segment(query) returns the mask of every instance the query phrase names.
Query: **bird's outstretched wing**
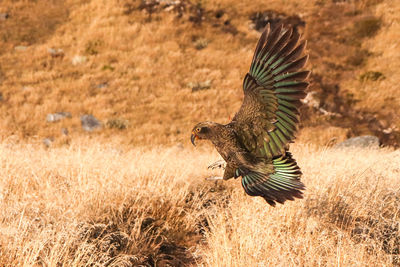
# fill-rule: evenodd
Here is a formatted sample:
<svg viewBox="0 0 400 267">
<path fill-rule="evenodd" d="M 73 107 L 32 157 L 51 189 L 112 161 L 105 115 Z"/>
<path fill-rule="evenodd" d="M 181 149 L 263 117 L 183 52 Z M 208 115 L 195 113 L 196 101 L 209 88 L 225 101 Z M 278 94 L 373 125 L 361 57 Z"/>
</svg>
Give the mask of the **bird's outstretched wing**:
<svg viewBox="0 0 400 267">
<path fill-rule="evenodd" d="M 243 85 L 244 99 L 241 108 L 230 123 L 238 134 L 238 138 L 249 151 L 258 157 L 266 157 L 271 159 L 284 154 L 287 144 L 293 140 L 297 127 L 301 101 L 306 95 L 305 90 L 308 86 L 306 80 L 309 74 L 308 70 L 302 70 L 308 59 L 308 55 L 302 55 L 307 42 L 299 42 L 300 35 L 290 29 L 286 30 L 280 25 L 271 31 L 268 24 L 259 40 L 254 54 L 249 73 L 245 76 Z"/>
<path fill-rule="evenodd" d="M 275 206 L 276 202 L 283 204 L 287 200 L 294 200 L 294 198 L 303 198 L 301 190 L 306 189 L 300 180 L 301 172 L 296 162 L 292 157 L 290 153 L 286 151 L 286 154 L 276 158 L 266 163 L 251 169 L 240 167 L 235 171 L 235 176 L 242 176 L 242 185 L 246 193 L 251 196 L 262 196 L 270 205 Z M 272 172 L 270 171 L 271 167 L 274 168 Z"/>
</svg>

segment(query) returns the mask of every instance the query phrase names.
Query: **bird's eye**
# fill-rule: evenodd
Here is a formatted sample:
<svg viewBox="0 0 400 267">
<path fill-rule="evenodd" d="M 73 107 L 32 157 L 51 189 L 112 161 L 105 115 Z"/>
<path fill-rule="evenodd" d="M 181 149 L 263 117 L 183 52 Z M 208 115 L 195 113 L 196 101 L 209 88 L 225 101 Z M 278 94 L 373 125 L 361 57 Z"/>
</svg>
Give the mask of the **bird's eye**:
<svg viewBox="0 0 400 267">
<path fill-rule="evenodd" d="M 196 132 L 200 132 L 201 130 L 201 128 L 199 126 L 197 129 L 196 127 Z"/>
</svg>

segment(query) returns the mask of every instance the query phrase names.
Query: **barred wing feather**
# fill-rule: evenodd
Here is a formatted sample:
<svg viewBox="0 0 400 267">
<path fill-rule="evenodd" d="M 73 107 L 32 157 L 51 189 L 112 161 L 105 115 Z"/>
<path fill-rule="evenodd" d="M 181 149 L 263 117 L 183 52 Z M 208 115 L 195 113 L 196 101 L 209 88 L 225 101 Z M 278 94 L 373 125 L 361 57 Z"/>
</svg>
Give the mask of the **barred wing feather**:
<svg viewBox="0 0 400 267">
<path fill-rule="evenodd" d="M 310 71 L 302 70 L 308 59 L 308 55 L 303 55 L 306 42 L 299 42 L 300 36 L 291 29 L 285 30 L 281 25 L 270 31 L 269 24 L 262 34 L 255 50 L 249 73 L 245 76 L 243 84 L 244 98 L 241 108 L 231 122 L 239 134 L 240 139 L 247 149 L 259 157 L 273 158 L 284 154 L 288 144 L 294 140 L 299 120 L 299 109 L 301 101 L 306 95 L 305 90 L 308 86 L 307 79 Z"/>
</svg>

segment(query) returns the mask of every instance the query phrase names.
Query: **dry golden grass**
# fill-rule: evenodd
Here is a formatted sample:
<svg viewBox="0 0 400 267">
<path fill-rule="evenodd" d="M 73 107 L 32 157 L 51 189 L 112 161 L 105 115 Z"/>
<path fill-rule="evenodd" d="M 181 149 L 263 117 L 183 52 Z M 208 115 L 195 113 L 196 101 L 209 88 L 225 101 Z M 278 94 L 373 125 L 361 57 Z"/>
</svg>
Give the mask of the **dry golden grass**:
<svg viewBox="0 0 400 267">
<path fill-rule="evenodd" d="M 156 11 L 149 15 L 138 0 L 80 0 L 53 1 L 2 0 L 0 11 L 10 13 L 10 18 L 0 21 L 0 160 L 1 167 L 0 192 L 0 266 L 138 266 L 180 266 L 189 265 L 212 266 L 384 266 L 400 264 L 400 212 L 400 155 L 398 150 L 382 149 L 378 150 L 360 149 L 338 150 L 325 147 L 353 135 L 376 134 L 389 145 L 400 141 L 399 93 L 399 8 L 392 0 L 326 1 L 239 1 L 229 0 L 207 1 L 181 1 L 191 6 L 180 17 L 173 11 Z M 269 10 L 297 16 L 306 24 L 299 29 L 309 41 L 311 80 L 310 88 L 321 108 L 336 115 L 331 117 L 309 107 L 302 110 L 302 129 L 293 152 L 304 173 L 303 180 L 307 187 L 304 199 L 271 208 L 261 199 L 246 196 L 238 179 L 216 184 L 204 181 L 204 177 L 220 173 L 205 168 L 220 157 L 207 146 L 192 150 L 188 138 L 191 127 L 200 120 L 227 122 L 241 104 L 242 95 L 241 84 L 249 65 L 259 33 L 249 27 L 251 13 Z M 90 134 L 82 131 L 79 116 L 88 112 L 104 122 L 104 129 Z M 47 124 L 45 115 L 59 111 L 72 112 L 72 118 Z M 211 89 L 193 92 L 188 84 L 211 81 Z M 192 8 L 202 8 L 205 19 L 197 24 Z M 54 137 L 53 145 L 47 150 L 40 142 L 45 137 Z M 72 59 L 77 55 L 85 56 L 87 61 L 73 66 Z M 372 72 L 383 74 L 379 80 L 361 79 Z M 63 55 L 51 56 L 48 48 L 63 49 Z M 365 28 L 362 21 L 369 21 L 374 27 Z M 61 128 L 68 128 L 69 136 L 61 134 Z M 27 46 L 26 50 L 13 48 L 20 45 Z M 320 144 L 320 148 L 305 144 Z M 222 16 L 215 16 L 222 9 Z"/>
<path fill-rule="evenodd" d="M 400 83 L 400 76 L 398 70 L 400 67 L 400 47 L 398 41 L 400 38 L 400 24 L 399 20 L 400 8 L 394 1 L 384 1 L 377 5 L 375 13 L 382 21 L 382 28 L 375 37 L 368 40 L 363 43 L 362 48 L 367 49 L 374 55 L 368 59 L 365 66 L 357 71 L 356 75 L 359 77 L 368 71 L 376 71 L 383 74 L 384 78 L 376 81 L 370 80 L 364 81 L 360 79 L 350 79 L 344 84 L 355 96 L 359 101 L 356 103 L 356 107 L 373 112 L 379 116 L 390 118 L 385 126 L 389 131 L 396 129 L 400 129 L 400 122 L 398 119 L 397 111 L 400 107 L 400 99 L 399 95 Z"/>
<path fill-rule="evenodd" d="M 334 1 L 267 1 L 235 1 L 231 0 L 209 1 L 182 1 L 196 7 L 197 3 L 203 8 L 205 20 L 199 25 L 189 20 L 194 13 L 188 8 L 180 19 L 174 11 L 156 11 L 150 17 L 147 11 L 139 9 L 141 1 L 102 1 L 90 0 L 46 1 L 2 0 L 0 12 L 9 12 L 10 18 L 0 22 L 0 92 L 2 96 L 0 103 L 0 125 L 3 136 L 13 135 L 31 140 L 53 137 L 59 145 L 70 142 L 62 139 L 61 128 L 68 128 L 71 140 L 85 134 L 81 128 L 79 116 L 90 112 L 105 123 L 109 120 L 118 119 L 128 121 L 128 129 L 122 130 L 108 127 L 91 135 L 103 141 L 116 136 L 125 144 L 169 144 L 186 142 L 189 128 L 200 120 L 226 122 L 237 111 L 242 99 L 241 81 L 247 71 L 259 34 L 250 28 L 250 15 L 255 12 L 271 10 L 301 17 L 306 26 L 300 29 L 309 40 L 310 58 L 309 68 L 313 70 L 311 90 L 316 92 L 325 110 L 344 113 L 344 117 L 336 120 L 312 110 L 305 113 L 302 127 L 311 127 L 306 139 L 318 144 L 325 144 L 333 138 L 339 139 L 344 135 L 377 134 L 385 144 L 395 144 L 400 136 L 386 136 L 382 131 L 398 130 L 400 121 L 395 113 L 400 102 L 397 92 L 399 83 L 398 64 L 398 8 L 392 0 Z M 369 15 L 382 19 L 381 27 L 373 37 L 354 38 L 354 24 Z M 46 123 L 46 115 L 59 111 L 72 112 L 72 118 L 56 123 Z M 384 80 L 360 82 L 359 76 L 368 71 L 380 71 L 385 76 Z M 191 93 L 188 84 L 211 80 L 211 89 Z M 321 135 L 320 126 L 343 128 L 336 136 Z M 376 127 L 369 125 L 372 119 L 359 120 L 357 116 L 365 112 L 376 118 L 383 124 Z M 53 57 L 48 52 L 48 48 L 63 49 L 65 55 Z M 77 65 L 70 63 L 76 55 L 86 56 L 87 61 Z M 196 40 L 202 40 L 208 44 L 203 50 L 196 49 Z M 17 45 L 27 45 L 27 51 L 15 50 Z M 219 19 L 214 16 L 219 9 L 224 13 Z M 109 87 L 97 88 L 101 83 L 107 83 Z M 355 109 L 350 115 L 346 112 Z"/>
<path fill-rule="evenodd" d="M 368 67 L 367 69 L 381 71 L 385 75 L 385 79 L 381 80 L 378 84 L 370 84 L 361 89 L 365 90 L 364 94 L 373 99 L 377 91 L 384 91 L 378 98 L 382 98 L 386 101 L 385 106 L 382 102 L 379 107 L 373 106 L 368 107 L 371 109 L 383 109 L 383 112 L 389 112 L 391 106 L 393 111 L 398 110 L 400 103 L 399 99 L 397 98 L 399 86 L 398 84 L 400 81 L 396 70 L 400 68 L 400 57 L 398 44 L 395 40 L 399 40 L 400 36 L 400 23 L 397 16 L 400 11 L 400 7 L 392 2 L 386 2 L 377 6 L 377 16 L 381 17 L 384 24 L 388 25 L 385 31 L 381 31 L 372 39 L 368 41 L 365 45 L 371 48 L 371 52 L 375 53 L 378 55 L 370 60 Z M 390 97 L 394 104 L 388 102 Z M 390 84 L 395 85 L 397 86 L 390 86 Z M 385 61 L 385 65 L 381 63 Z M 392 41 L 388 42 L 388 40 L 394 40 Z"/>
<path fill-rule="evenodd" d="M 67 147 L 47 150 L 37 145 L 15 144 L 10 140 L 4 140 L 0 145 L 1 178 L 0 227 L 0 265 L 5 266 L 90 266 L 94 264 L 113 266 L 181 266 L 185 265 L 222 266 L 385 266 L 397 264 L 400 247 L 399 213 L 400 199 L 400 156 L 399 151 L 360 149 L 339 150 L 301 145 L 293 146 L 293 152 L 304 172 L 303 180 L 307 187 L 305 198 L 271 208 L 261 199 L 246 196 L 238 180 L 232 180 L 215 185 L 203 179 L 212 174 L 205 166 L 219 158 L 215 152 L 210 153 L 207 147 L 196 150 L 161 147 L 129 150 L 114 144 L 99 144 L 83 139 Z"/>
</svg>

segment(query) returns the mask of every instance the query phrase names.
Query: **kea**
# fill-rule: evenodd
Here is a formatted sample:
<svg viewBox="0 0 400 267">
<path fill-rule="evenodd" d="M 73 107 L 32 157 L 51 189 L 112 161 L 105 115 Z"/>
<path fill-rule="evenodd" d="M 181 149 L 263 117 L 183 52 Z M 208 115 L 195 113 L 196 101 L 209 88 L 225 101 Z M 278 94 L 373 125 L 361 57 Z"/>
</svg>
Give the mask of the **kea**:
<svg viewBox="0 0 400 267">
<path fill-rule="evenodd" d="M 306 95 L 307 81 L 310 71 L 303 69 L 309 57 L 303 53 L 307 42 L 300 40 L 300 35 L 291 28 L 280 25 L 271 30 L 269 23 L 265 28 L 256 47 L 249 71 L 244 78 L 243 85 L 244 96 L 242 105 L 230 123 L 224 125 L 208 121 L 199 123 L 192 129 L 191 140 L 194 146 L 196 140 L 207 140 L 211 141 L 225 162 L 224 176 L 216 178 L 226 180 L 241 177 L 241 184 L 247 194 L 251 196 L 260 196 L 269 204 L 273 206 L 295 198 L 302 198 L 302 191 L 306 188 L 300 180 L 302 173 L 299 167 L 289 151 L 289 143 L 293 143 L 299 120 L 299 109 L 301 105 L 301 101 Z M 221 166 L 218 162 L 209 167 Z"/>
</svg>

